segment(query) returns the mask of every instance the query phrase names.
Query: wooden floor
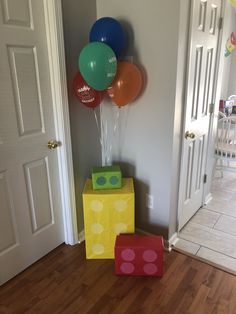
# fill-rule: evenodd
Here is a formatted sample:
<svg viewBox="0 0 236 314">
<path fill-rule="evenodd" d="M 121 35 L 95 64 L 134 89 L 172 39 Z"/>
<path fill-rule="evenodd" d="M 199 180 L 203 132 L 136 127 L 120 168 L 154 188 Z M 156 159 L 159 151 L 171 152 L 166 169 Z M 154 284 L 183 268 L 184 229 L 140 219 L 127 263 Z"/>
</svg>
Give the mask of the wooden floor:
<svg viewBox="0 0 236 314">
<path fill-rule="evenodd" d="M 173 251 L 165 254 L 165 274 L 163 278 L 139 277 L 118 277 L 114 275 L 114 260 L 85 260 L 84 245 L 82 244 L 73 247 L 62 245 L 19 275 L 0 288 L 0 313 L 45 313 L 49 314 L 60 313 L 77 313 L 81 314 L 88 313 L 169 313 L 189 313 L 206 314 L 215 313 L 219 314 L 236 313 L 236 277 L 189 257 Z"/>
</svg>

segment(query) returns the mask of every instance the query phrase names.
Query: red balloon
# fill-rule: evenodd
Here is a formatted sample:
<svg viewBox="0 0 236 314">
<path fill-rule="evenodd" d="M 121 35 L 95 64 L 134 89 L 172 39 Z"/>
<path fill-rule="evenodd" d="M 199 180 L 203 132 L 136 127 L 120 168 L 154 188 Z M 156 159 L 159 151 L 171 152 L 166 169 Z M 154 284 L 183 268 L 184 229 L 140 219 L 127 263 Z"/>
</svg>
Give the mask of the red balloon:
<svg viewBox="0 0 236 314">
<path fill-rule="evenodd" d="M 105 93 L 105 91 L 98 91 L 89 86 L 83 78 L 79 71 L 78 71 L 73 81 L 73 88 L 75 95 L 79 100 L 79 101 L 87 107 L 92 108 L 98 107 L 104 97 Z"/>
</svg>

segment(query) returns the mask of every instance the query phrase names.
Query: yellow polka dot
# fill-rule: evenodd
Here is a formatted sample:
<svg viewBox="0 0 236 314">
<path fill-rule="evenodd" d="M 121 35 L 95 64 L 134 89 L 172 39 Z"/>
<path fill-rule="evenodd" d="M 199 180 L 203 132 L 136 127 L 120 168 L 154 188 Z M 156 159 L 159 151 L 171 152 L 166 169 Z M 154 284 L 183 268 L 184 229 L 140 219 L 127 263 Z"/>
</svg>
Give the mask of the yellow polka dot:
<svg viewBox="0 0 236 314">
<path fill-rule="evenodd" d="M 119 212 L 121 212 L 125 210 L 126 210 L 127 206 L 127 202 L 128 201 L 124 200 L 120 199 L 122 200 L 118 200 L 114 202 L 115 209 Z"/>
<path fill-rule="evenodd" d="M 103 253 L 104 253 L 104 245 L 100 244 L 96 244 L 92 246 L 92 250 L 93 254 L 99 255 Z"/>
<path fill-rule="evenodd" d="M 95 223 L 91 225 L 91 232 L 94 234 L 100 234 L 102 233 L 104 229 L 102 225 L 98 223 Z"/>
<path fill-rule="evenodd" d="M 117 223 L 116 225 L 115 223 L 114 230 L 115 228 L 115 233 L 118 234 L 123 233 L 127 231 L 127 225 L 123 223 Z"/>
<path fill-rule="evenodd" d="M 96 211 L 94 212 L 98 212 L 102 211 L 103 207 L 103 203 L 101 201 L 97 200 L 93 200 L 92 202 L 91 200 L 90 206 L 91 210 Z"/>
</svg>

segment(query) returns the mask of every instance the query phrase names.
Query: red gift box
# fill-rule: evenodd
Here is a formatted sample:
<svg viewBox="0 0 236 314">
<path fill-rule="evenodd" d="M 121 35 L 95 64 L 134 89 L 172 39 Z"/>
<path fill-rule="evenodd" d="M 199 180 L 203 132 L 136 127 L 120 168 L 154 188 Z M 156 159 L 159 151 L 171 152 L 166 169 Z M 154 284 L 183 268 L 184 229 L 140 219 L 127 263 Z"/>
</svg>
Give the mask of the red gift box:
<svg viewBox="0 0 236 314">
<path fill-rule="evenodd" d="M 119 235 L 116 237 L 115 248 L 115 272 L 117 275 L 146 276 L 157 276 L 159 277 L 163 276 L 163 237 L 159 236 L 149 236 L 127 235 Z"/>
</svg>

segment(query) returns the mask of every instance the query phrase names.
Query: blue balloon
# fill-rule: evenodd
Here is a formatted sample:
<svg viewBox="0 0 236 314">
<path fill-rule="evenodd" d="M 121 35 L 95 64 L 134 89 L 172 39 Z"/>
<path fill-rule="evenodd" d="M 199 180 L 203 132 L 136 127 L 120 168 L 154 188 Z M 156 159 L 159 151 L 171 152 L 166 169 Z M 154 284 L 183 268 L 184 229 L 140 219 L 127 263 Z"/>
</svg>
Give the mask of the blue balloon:
<svg viewBox="0 0 236 314">
<path fill-rule="evenodd" d="M 113 50 L 116 55 L 117 59 L 121 54 L 123 49 L 124 49 L 125 39 L 124 33 L 121 25 L 116 19 L 109 17 L 105 17 L 98 19 L 93 25 L 90 31 L 90 33 L 89 38 L 90 42 L 102 42 L 108 45 Z"/>
</svg>

